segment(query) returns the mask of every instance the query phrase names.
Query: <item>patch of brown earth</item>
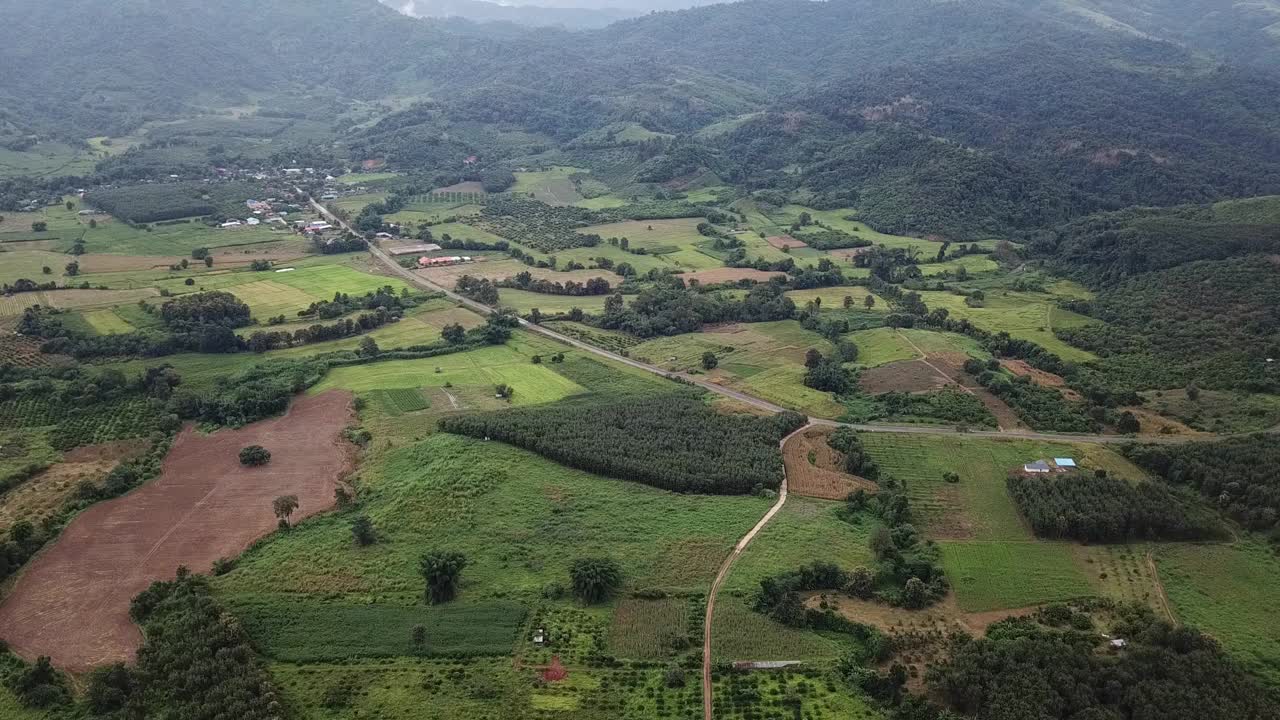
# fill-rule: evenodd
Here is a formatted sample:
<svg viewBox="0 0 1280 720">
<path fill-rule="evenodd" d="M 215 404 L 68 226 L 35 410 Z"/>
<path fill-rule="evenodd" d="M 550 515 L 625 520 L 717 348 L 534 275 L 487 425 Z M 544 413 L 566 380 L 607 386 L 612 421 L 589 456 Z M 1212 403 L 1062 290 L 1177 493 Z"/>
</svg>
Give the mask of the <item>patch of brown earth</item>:
<svg viewBox="0 0 1280 720">
<path fill-rule="evenodd" d="M 866 392 L 874 395 L 893 391 L 914 393 L 933 391 L 952 384 L 950 378 L 943 376 L 928 363 L 922 360 L 895 362 L 862 371 L 859 380 L 859 386 Z"/>
<path fill-rule="evenodd" d="M 352 450 L 340 434 L 352 418 L 351 394 L 335 391 L 297 399 L 285 416 L 205 435 L 190 427 L 179 434 L 158 478 L 128 495 L 95 505 L 76 517 L 57 540 L 29 564 L 0 608 L 0 635 L 23 657 L 51 656 L 55 665 L 76 672 L 114 661 L 132 661 L 142 637 L 128 615 L 130 600 L 154 581 L 170 578 L 181 564 L 203 573 L 220 557 L 234 557 L 277 526 L 270 503 L 278 496 L 292 494 L 299 497 L 299 507 L 291 519 L 295 522 L 331 507 L 338 482 L 352 468 Z M 272 451 L 272 461 L 264 467 L 246 468 L 238 462 L 239 449 L 257 443 Z"/>
<path fill-rule="evenodd" d="M 810 428 L 789 438 L 783 450 L 789 492 L 799 495 L 832 500 L 842 500 L 855 490 L 862 489 L 873 494 L 879 487 L 872 481 L 843 472 L 843 455 L 830 447 L 827 441 L 831 431 L 826 428 Z"/>
<path fill-rule="evenodd" d="M 851 260 L 859 255 L 869 252 L 873 248 L 869 247 L 847 248 L 837 249 L 829 251 L 829 254 L 834 257 L 849 260 Z"/>
<path fill-rule="evenodd" d="M 762 283 L 767 282 L 774 277 L 785 276 L 785 273 L 764 271 L 748 268 L 718 268 L 679 274 L 686 282 L 695 281 L 703 285 L 711 285 L 730 282 L 736 282 L 742 280 L 749 280 Z"/>
<path fill-rule="evenodd" d="M 780 236 L 773 236 L 766 238 L 766 242 L 772 247 L 779 250 L 786 249 L 792 249 L 807 248 L 808 244 L 789 235 L 782 235 Z"/>
<path fill-rule="evenodd" d="M 1140 435 L 1170 436 L 1207 436 L 1211 434 L 1193 429 L 1176 419 L 1164 416 L 1146 408 L 1133 406 L 1120 408 L 1121 411 L 1130 411 L 1140 423 Z"/>
<path fill-rule="evenodd" d="M 433 190 L 432 193 L 443 193 L 456 192 L 461 193 L 484 194 L 485 192 L 482 184 L 478 181 L 466 181 Z"/>
<path fill-rule="evenodd" d="M 1065 379 L 1055 374 L 1035 368 L 1024 361 L 1011 359 L 1001 359 L 1000 362 L 1003 367 L 1018 376 L 1029 376 L 1037 385 L 1055 389 L 1068 401 L 1078 402 L 1083 399 L 1079 393 L 1067 387 Z"/>
</svg>

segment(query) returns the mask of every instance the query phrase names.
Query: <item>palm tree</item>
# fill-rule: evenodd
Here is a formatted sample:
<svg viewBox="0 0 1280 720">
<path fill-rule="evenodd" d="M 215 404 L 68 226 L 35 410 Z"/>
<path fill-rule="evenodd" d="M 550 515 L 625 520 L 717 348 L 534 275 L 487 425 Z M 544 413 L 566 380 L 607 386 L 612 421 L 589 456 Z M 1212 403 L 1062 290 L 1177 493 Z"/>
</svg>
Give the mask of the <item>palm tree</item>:
<svg viewBox="0 0 1280 720">
<path fill-rule="evenodd" d="M 607 558 L 582 558 L 575 561 L 570 570 L 570 574 L 574 593 L 584 604 L 592 604 L 604 600 L 621 585 L 622 577 L 621 569 L 614 560 Z"/>
<path fill-rule="evenodd" d="M 455 598 L 460 574 L 467 564 L 467 560 L 463 554 L 453 551 L 434 550 L 423 555 L 421 559 L 420 572 L 426 582 L 426 598 L 431 605 L 446 602 Z"/>
</svg>

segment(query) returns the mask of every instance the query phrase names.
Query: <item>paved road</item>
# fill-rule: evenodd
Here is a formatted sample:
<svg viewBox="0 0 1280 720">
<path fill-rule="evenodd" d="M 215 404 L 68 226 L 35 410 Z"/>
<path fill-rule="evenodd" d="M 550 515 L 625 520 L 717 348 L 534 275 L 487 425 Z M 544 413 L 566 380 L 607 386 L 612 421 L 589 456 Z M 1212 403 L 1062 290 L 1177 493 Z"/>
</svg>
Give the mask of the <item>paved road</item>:
<svg viewBox="0 0 1280 720">
<path fill-rule="evenodd" d="M 867 424 L 846 423 L 811 417 L 809 423 L 837 427 L 851 427 L 861 432 L 933 435 L 937 436 L 956 435 L 991 438 L 1004 438 L 1062 442 L 1079 442 L 1101 444 L 1118 444 L 1133 442 L 1135 438 L 1125 436 L 1052 433 L 1025 431 L 960 430 L 946 426 Z M 526 330 L 606 359 L 666 378 L 676 379 L 696 385 L 717 394 L 772 413 L 785 412 L 789 409 L 737 390 L 723 386 L 700 377 L 671 371 L 626 357 L 570 337 L 545 327 L 520 320 L 521 326 Z M 414 285 L 429 291 L 442 293 L 451 299 L 483 315 L 493 313 L 494 309 L 426 279 L 402 267 L 392 258 L 379 248 L 371 245 L 369 252 L 390 270 Z M 1207 437 L 1172 437 L 1142 437 L 1140 441 L 1151 443 L 1182 443 Z M 354 233 L 353 228 L 311 198 L 311 203 L 315 210 L 335 223 Z M 1269 432 L 1280 431 L 1279 426 Z"/>
</svg>

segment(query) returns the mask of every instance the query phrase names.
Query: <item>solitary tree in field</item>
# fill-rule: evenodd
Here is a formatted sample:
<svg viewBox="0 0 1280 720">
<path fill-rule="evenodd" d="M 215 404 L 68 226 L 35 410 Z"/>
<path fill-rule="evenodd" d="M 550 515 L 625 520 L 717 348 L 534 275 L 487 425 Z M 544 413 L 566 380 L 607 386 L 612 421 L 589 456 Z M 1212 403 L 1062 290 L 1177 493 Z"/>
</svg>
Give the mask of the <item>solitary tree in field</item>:
<svg viewBox="0 0 1280 720">
<path fill-rule="evenodd" d="M 48 227 L 47 222 L 43 221 L 36 221 L 31 224 L 33 232 L 43 232 L 47 231 Z"/>
<path fill-rule="evenodd" d="M 843 299 L 843 309 L 850 309 L 854 303 L 854 298 L 850 295 L 846 295 Z"/>
<path fill-rule="evenodd" d="M 204 257 L 203 260 L 204 263 L 207 268 L 211 268 L 214 263 L 214 258 L 210 255 Z"/>
<path fill-rule="evenodd" d="M 875 298 L 869 294 L 864 300 L 864 304 L 865 308 L 869 310 L 873 308 L 875 304 Z"/>
<path fill-rule="evenodd" d="M 427 634 L 425 626 L 416 623 L 412 628 L 411 633 L 411 639 L 414 647 L 420 649 L 424 648 L 426 644 Z"/>
<path fill-rule="evenodd" d="M 593 604 L 605 599 L 621 586 L 622 578 L 621 569 L 614 560 L 607 558 L 582 558 L 574 561 L 570 569 L 570 574 L 574 595 L 585 604 Z"/>
<path fill-rule="evenodd" d="M 810 348 L 806 353 L 805 358 L 805 367 L 811 369 L 816 367 L 824 361 L 821 354 L 818 350 Z"/>
<path fill-rule="evenodd" d="M 426 583 L 426 600 L 433 605 L 452 600 L 456 595 L 461 573 L 467 564 L 467 560 L 463 554 L 455 551 L 434 550 L 423 555 L 420 562 L 420 572 Z"/>
<path fill-rule="evenodd" d="M 352 527 L 353 536 L 357 544 L 364 546 L 372 545 L 376 542 L 377 538 L 375 529 L 368 516 L 360 515 L 353 520 Z"/>
<path fill-rule="evenodd" d="M 442 338 L 447 342 L 451 344 L 461 344 L 465 339 L 465 329 L 459 324 L 455 323 L 450 325 L 446 325 L 441 332 Z"/>
<path fill-rule="evenodd" d="M 862 599 L 870 599 L 874 591 L 874 576 L 870 570 L 864 566 L 858 566 L 852 571 L 846 590 L 849 594 Z"/>
<path fill-rule="evenodd" d="M 702 356 L 701 363 L 704 370 L 710 370 L 715 369 L 718 365 L 718 358 L 713 352 L 707 351 Z"/>
<path fill-rule="evenodd" d="M 242 465 L 253 467 L 264 465 L 271 461 L 271 452 L 259 445 L 251 445 L 242 449 L 239 454 L 239 459 Z"/>
<path fill-rule="evenodd" d="M 89 222 L 89 227 L 92 229 L 96 229 L 98 224 L 96 219 L 91 218 Z"/>
<path fill-rule="evenodd" d="M 377 357 L 381 351 L 375 339 L 366 335 L 359 343 L 358 354 L 363 357 L 370 358 Z"/>
<path fill-rule="evenodd" d="M 918 609 L 923 607 L 927 604 L 928 600 L 925 584 L 919 578 L 913 577 L 908 580 L 904 586 L 901 598 L 902 606 L 909 609 Z"/>
<path fill-rule="evenodd" d="M 279 521 L 280 528 L 285 528 L 289 527 L 288 517 L 299 507 L 299 498 L 295 495 L 284 495 L 276 498 L 272 503 L 273 511 Z"/>
<path fill-rule="evenodd" d="M 1133 434 L 1140 431 L 1140 423 L 1132 412 L 1126 411 L 1121 414 L 1116 426 L 1119 432 L 1125 434 Z"/>
<path fill-rule="evenodd" d="M 74 276 L 78 275 L 79 271 L 79 265 L 77 261 L 73 261 L 65 265 L 64 271 L 67 276 Z"/>
<path fill-rule="evenodd" d="M 495 394 L 498 398 L 505 399 L 509 401 L 513 398 L 515 389 L 506 383 L 495 385 Z"/>
</svg>

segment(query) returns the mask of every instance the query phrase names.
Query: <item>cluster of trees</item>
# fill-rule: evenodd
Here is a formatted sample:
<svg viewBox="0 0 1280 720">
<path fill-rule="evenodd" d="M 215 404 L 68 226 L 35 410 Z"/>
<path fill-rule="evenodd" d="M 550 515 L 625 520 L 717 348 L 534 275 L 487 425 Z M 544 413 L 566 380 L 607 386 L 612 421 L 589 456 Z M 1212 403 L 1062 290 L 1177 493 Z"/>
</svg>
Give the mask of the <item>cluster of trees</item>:
<svg viewBox="0 0 1280 720">
<path fill-rule="evenodd" d="M 892 478 L 882 477 L 878 480 L 881 489 L 871 497 L 863 490 L 856 491 L 848 496 L 840 515 L 847 521 L 857 524 L 865 511 L 880 521 L 871 534 L 869 544 L 878 564 L 873 572 L 862 569 L 855 571 L 857 582 L 848 587 L 849 594 L 866 599 L 874 598 L 892 605 L 915 609 L 923 608 L 942 599 L 950 587 L 941 565 L 941 551 L 932 540 L 924 540 L 911 523 L 912 517 L 909 500 L 901 483 Z"/>
<path fill-rule="evenodd" d="M 179 567 L 175 580 L 158 582 L 133 599 L 129 615 L 143 628 L 144 642 L 138 652 L 136 668 L 114 665 L 95 673 L 90 680 L 90 697 L 99 707 L 100 714 L 123 710 L 127 716 L 213 717 L 217 714 L 249 720 L 274 720 L 286 714 L 283 701 L 240 624 L 216 602 L 206 580 Z"/>
<path fill-rule="evenodd" d="M 415 305 L 417 300 L 430 298 L 413 298 L 406 287 L 398 295 L 391 286 L 384 286 L 375 291 L 369 292 L 362 296 L 354 296 L 344 293 L 336 292 L 331 300 L 312 303 L 304 310 L 298 312 L 299 317 L 315 316 L 321 319 L 331 319 L 360 310 L 384 310 L 398 316 L 406 309 Z M 272 319 L 272 324 L 284 323 L 283 315 L 276 319 Z"/>
<path fill-rule="evenodd" d="M 532 451 L 571 467 L 676 491 L 715 494 L 745 494 L 765 488 L 778 488 L 783 473 L 778 444 L 782 437 L 805 423 L 801 416 L 790 413 L 770 419 L 719 414 L 695 398 L 676 393 L 621 404 L 597 401 L 562 403 L 557 406 L 442 418 L 440 428 L 447 432 L 502 441 Z"/>
<path fill-rule="evenodd" d="M 312 242 L 313 249 L 322 254 L 338 254 L 364 251 L 368 249 L 368 241 L 363 238 L 348 233 L 338 237 L 325 239 L 318 234 L 313 237 Z"/>
<path fill-rule="evenodd" d="M 849 391 L 855 387 L 856 383 L 853 373 L 842 366 L 844 361 L 842 357 L 826 357 L 816 350 L 810 349 L 806 354 L 806 371 L 803 381 L 804 385 L 821 391 L 842 394 Z M 849 347 L 853 349 L 851 361 L 857 359 L 856 346 L 851 343 L 844 343 Z"/>
<path fill-rule="evenodd" d="M 603 241 L 599 235 L 578 232 L 578 230 L 601 221 L 595 212 L 581 208 L 552 206 L 533 200 L 517 198 L 491 200 L 485 207 L 480 217 L 475 222 L 483 228 L 501 237 L 547 253 L 579 247 L 594 247 Z"/>
<path fill-rule="evenodd" d="M 223 291 L 208 291 L 181 296 L 167 301 L 160 308 L 159 317 L 168 328 L 176 332 L 185 332 L 211 325 L 229 328 L 243 327 L 251 323 L 251 312 L 248 305 L 231 293 Z"/>
<path fill-rule="evenodd" d="M 839 427 L 828 436 L 827 442 L 830 447 L 841 453 L 844 472 L 871 480 L 877 480 L 879 476 L 879 466 L 871 457 L 862 444 L 858 433 L 849 427 Z"/>
<path fill-rule="evenodd" d="M 317 324 L 291 332 L 283 331 L 256 331 L 250 335 L 246 343 L 247 349 L 253 352 L 260 353 L 275 349 L 327 341 L 355 336 L 382 326 L 399 318 L 383 307 L 372 313 L 362 313 L 354 318 L 348 318 L 329 325 Z"/>
<path fill-rule="evenodd" d="M 473 300 L 489 306 L 497 306 L 499 302 L 499 295 L 498 284 L 487 278 L 476 278 L 469 275 L 464 275 L 455 282 L 455 291 Z"/>
<path fill-rule="evenodd" d="M 576 296 L 593 296 L 610 294 L 612 288 L 606 279 L 598 277 L 588 279 L 584 284 L 569 280 L 565 283 L 555 282 L 545 279 L 534 279 L 529 271 L 522 271 L 511 278 L 497 282 L 498 287 L 507 287 L 545 294 Z"/>
<path fill-rule="evenodd" d="M 1006 483 L 1011 496 L 1038 536 L 1057 539 L 1072 538 L 1085 542 L 1123 542 L 1131 540 L 1199 540 L 1222 538 L 1226 531 L 1212 511 L 1200 505 L 1195 498 L 1176 493 L 1164 485 L 1156 482 L 1145 482 L 1135 485 L 1124 480 L 1111 477 L 1101 471 L 1093 474 L 1078 473 L 1040 477 L 1018 473 L 1010 475 Z"/>
<path fill-rule="evenodd" d="M 687 289 L 677 279 L 672 282 L 663 282 L 638 294 L 627 306 L 619 293 L 606 299 L 604 312 L 596 321 L 601 328 L 620 330 L 639 337 L 649 337 L 696 332 L 705 324 L 725 322 L 761 322 L 791 318 L 795 311 L 794 302 L 785 295 L 786 287 L 777 283 L 757 285 L 742 300 L 734 300 L 720 295 Z"/>
<path fill-rule="evenodd" d="M 55 281 L 48 281 L 40 283 L 24 278 L 20 278 L 11 283 L 4 283 L 0 288 L 0 294 L 7 295 L 57 289 L 59 284 Z"/>
<path fill-rule="evenodd" d="M 952 643 L 948 659 L 927 673 L 929 693 L 944 702 L 945 710 L 916 699 L 904 704 L 893 716 L 899 720 L 941 720 L 955 716 L 947 710 L 984 720 L 1011 720 L 1032 717 L 1060 720 L 1149 716 L 1182 720 L 1274 720 L 1280 697 L 1230 658 L 1213 639 L 1190 627 L 1177 627 L 1155 617 L 1150 608 L 1127 606 L 1115 609 L 1119 616 L 1110 633 L 1128 640 L 1128 647 L 1120 652 L 1106 652 L 1101 645 L 1106 640 L 1095 631 L 1047 627 L 1033 618 L 1011 618 L 992 625 L 983 638 L 958 637 Z"/>
<path fill-rule="evenodd" d="M 1177 445 L 1142 445 L 1125 448 L 1126 455 L 1136 463 L 1158 475 L 1170 484 L 1194 488 L 1208 501 L 1248 528 L 1266 533 L 1273 542 L 1280 542 L 1280 477 L 1275 470 L 1280 464 L 1280 444 L 1273 435 L 1257 434 L 1218 441 Z"/>
</svg>

